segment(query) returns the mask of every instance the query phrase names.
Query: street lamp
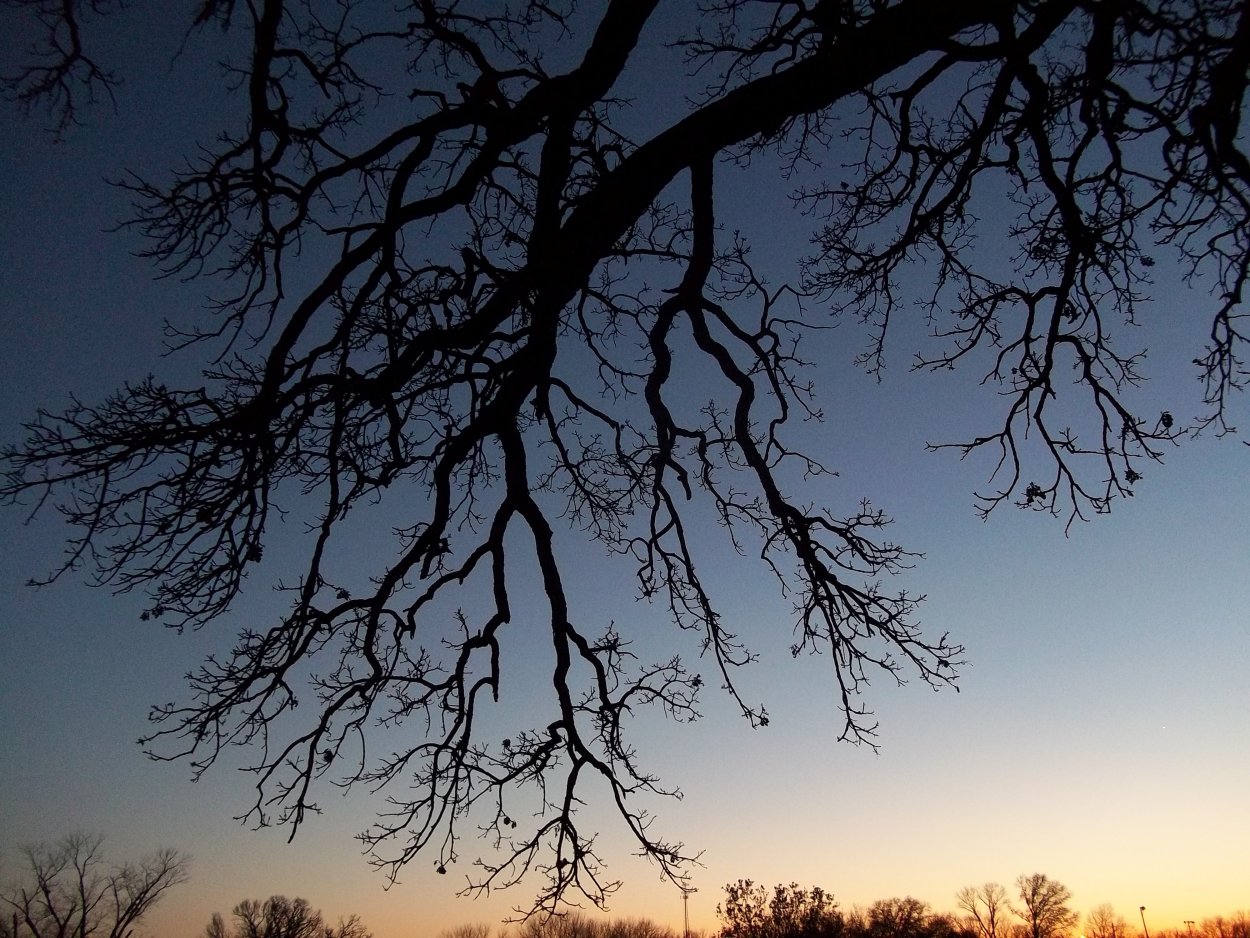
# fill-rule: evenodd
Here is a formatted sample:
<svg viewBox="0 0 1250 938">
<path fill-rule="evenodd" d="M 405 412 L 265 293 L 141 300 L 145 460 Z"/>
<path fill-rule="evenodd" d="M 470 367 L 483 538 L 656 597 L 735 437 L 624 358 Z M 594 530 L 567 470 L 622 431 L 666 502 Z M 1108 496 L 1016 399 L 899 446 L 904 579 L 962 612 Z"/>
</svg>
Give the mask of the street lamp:
<svg viewBox="0 0 1250 938">
<path fill-rule="evenodd" d="M 697 887 L 680 886 L 682 894 L 683 902 L 684 926 L 684 938 L 689 938 L 690 931 L 689 926 L 688 901 L 689 895 L 698 892 Z"/>
<path fill-rule="evenodd" d="M 1145 938 L 1149 938 L 1149 934 L 1144 914 L 1146 907 L 1143 905 L 1139 907 L 1139 911 L 1141 916 Z"/>
<path fill-rule="evenodd" d="M 1187 926 L 1189 934 L 1192 936 L 1193 932 L 1193 926 L 1196 922 L 1193 920 L 1184 920 L 1184 922 Z"/>
</svg>

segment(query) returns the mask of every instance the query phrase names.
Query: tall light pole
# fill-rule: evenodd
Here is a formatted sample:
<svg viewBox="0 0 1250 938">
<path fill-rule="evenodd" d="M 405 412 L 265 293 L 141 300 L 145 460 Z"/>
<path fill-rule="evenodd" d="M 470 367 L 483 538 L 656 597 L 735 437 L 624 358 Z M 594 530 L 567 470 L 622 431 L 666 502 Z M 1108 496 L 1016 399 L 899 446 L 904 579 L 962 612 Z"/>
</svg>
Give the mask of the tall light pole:
<svg viewBox="0 0 1250 938">
<path fill-rule="evenodd" d="M 1196 921 L 1192 920 L 1184 920 L 1184 922 L 1187 926 L 1189 935 L 1193 935 L 1193 927 Z"/>
<path fill-rule="evenodd" d="M 1145 938 L 1149 938 L 1149 934 L 1144 914 L 1146 906 L 1142 905 L 1139 909 L 1143 926 L 1143 929 Z"/>
<path fill-rule="evenodd" d="M 688 899 L 690 894 L 698 892 L 698 889 L 694 887 L 682 886 L 681 889 L 683 901 L 684 927 L 684 938 L 689 938 L 690 931 L 689 926 Z"/>
</svg>

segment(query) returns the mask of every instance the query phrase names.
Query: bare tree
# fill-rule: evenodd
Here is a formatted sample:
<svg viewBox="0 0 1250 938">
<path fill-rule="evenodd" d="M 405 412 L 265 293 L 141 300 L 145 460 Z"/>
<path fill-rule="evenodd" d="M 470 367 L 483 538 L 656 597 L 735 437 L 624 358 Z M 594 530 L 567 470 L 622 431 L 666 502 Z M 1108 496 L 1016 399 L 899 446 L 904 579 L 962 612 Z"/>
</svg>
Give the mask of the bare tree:
<svg viewBox="0 0 1250 938">
<path fill-rule="evenodd" d="M 960 889 L 956 894 L 957 907 L 966 913 L 966 922 L 975 929 L 980 938 L 1006 938 L 1007 924 L 1004 919 L 1009 910 L 1006 890 L 1000 883 L 988 882 L 980 886 L 970 886 Z"/>
<path fill-rule="evenodd" d="M 1201 934 L 1206 938 L 1250 938 L 1250 916 L 1244 911 L 1239 911 L 1229 916 L 1215 916 L 1204 919 L 1200 926 Z"/>
<path fill-rule="evenodd" d="M 518 931 L 519 938 L 601 938 L 603 923 L 593 919 L 578 911 L 569 914 L 555 915 L 533 916 L 519 926 Z"/>
<path fill-rule="evenodd" d="M 1027 938 L 1062 938 L 1070 928 L 1078 922 L 1079 916 L 1068 907 L 1072 894 L 1065 886 L 1043 874 L 1036 873 L 1029 875 L 1021 875 L 1017 880 L 1021 908 L 1012 911 L 1024 922 Z"/>
<path fill-rule="evenodd" d="M 1250 12 L 1239 0 L 705 0 L 664 46 L 657 0 L 614 0 L 587 10 L 563 2 L 341 1 L 331 16 L 317 4 L 196 0 L 187 20 L 224 25 L 239 47 L 230 78 L 247 116 L 172 180 L 128 179 L 152 259 L 167 273 L 221 275 L 212 320 L 174 333 L 174 345 L 211 363 L 191 388 L 140 380 L 106 401 L 39 415 L 23 444 L 6 450 L 2 497 L 55 504 L 77 528 L 63 570 L 93 563 L 101 584 L 152 593 L 148 616 L 173 627 L 199 626 L 228 612 L 286 508 L 311 525 L 301 575 L 285 582 L 290 612 L 194 673 L 186 702 L 156 709 L 151 752 L 205 769 L 236 743 L 257 751 L 254 821 L 299 826 L 325 784 L 387 789 L 395 802 L 364 837 L 390 876 L 419 855 L 441 871 L 460 858 L 465 832 L 486 836 L 473 891 L 542 877 L 535 906 L 551 910 L 570 892 L 601 904 L 613 889 L 576 807 L 599 784 L 643 853 L 679 884 L 698 853 L 657 833 L 644 796 L 676 793 L 647 770 L 629 739 L 629 715 L 645 703 L 682 722 L 697 716 L 704 677 L 681 653 L 686 638 L 750 725 L 767 724 L 766 707 L 742 696 L 734 673 L 754 657 L 708 587 L 695 525 L 708 516 L 795 601 L 793 652 L 829 652 L 847 740 L 873 743 L 876 724 L 862 694 L 870 677 L 952 684 L 963 648 L 918 626 L 916 597 L 890 580 L 912 557 L 883 534 L 889 517 L 869 503 L 821 506 L 806 485 L 827 470 L 800 427 L 823 416 L 802 341 L 835 316 L 865 323 L 864 367 L 879 372 L 894 324 L 918 303 L 934 335 L 914 363 L 921 371 L 971 367 L 1001 391 L 981 433 L 935 446 L 992 455 L 981 511 L 1009 502 L 1072 520 L 1108 511 L 1188 428 L 1226 426 L 1230 392 L 1242 386 L 1250 174 L 1242 130 Z M 1183 273 L 1215 281 L 1206 324 L 1194 332 L 1204 402 L 1193 419 L 1136 397 L 1146 361 L 1113 327 L 1140 321 L 1156 253 L 1172 249 Z M 10 95 L 68 127 L 113 79 L 79 19 L 113 5 L 29 1 L 46 30 L 29 68 L 7 77 Z M 815 227 L 813 251 L 780 287 L 754 268 L 747 237 L 723 230 L 724 192 L 741 165 L 770 153 Z M 631 564 L 640 595 L 662 606 L 676 627 L 671 656 L 635 657 L 632 634 L 571 603 L 560 525 L 577 527 Z M 507 637 L 542 619 L 550 649 L 550 708 L 501 741 L 484 735 L 482 715 L 500 698 Z M 375 575 L 358 582 L 343 568 L 347 523 L 380 504 Z M 536 569 L 544 605 L 517 606 L 517 569 Z M 642 73 L 655 109 L 636 120 L 625 98 Z"/>
<path fill-rule="evenodd" d="M 530 917 L 513 932 L 503 932 L 505 936 L 514 934 L 520 938 L 678 938 L 672 929 L 645 918 L 607 919 L 592 919 L 578 910 L 567 914 Z M 487 926 L 477 925 L 458 928 L 447 934 L 446 938 L 462 938 L 466 935 L 484 938 L 491 932 Z"/>
<path fill-rule="evenodd" d="M 205 929 L 204 938 L 231 938 L 231 932 L 223 916 L 219 913 L 213 913 L 209 923 Z"/>
<path fill-rule="evenodd" d="M 615 919 L 602 923 L 599 938 L 678 938 L 679 933 L 667 926 L 647 918 L 628 918 L 624 919 Z"/>
<path fill-rule="evenodd" d="M 1087 938 L 1129 938 L 1130 932 L 1129 927 L 1124 918 L 1116 913 L 1110 904 L 1104 903 L 1094 907 L 1085 915 L 1084 933 Z"/>
<path fill-rule="evenodd" d="M 10 938 L 73 938 L 89 935 L 130 938 L 136 926 L 168 890 L 187 881 L 189 857 L 166 848 L 138 861 L 119 865 L 107 863 L 101 849 L 102 837 L 75 832 L 52 845 L 40 844 L 23 848 L 24 877 L 0 893 L 0 901 Z"/>
<path fill-rule="evenodd" d="M 877 900 L 868 908 L 868 935 L 872 938 L 924 938 L 930 934 L 929 923 L 932 916 L 932 911 L 927 903 L 909 896 Z"/>
<path fill-rule="evenodd" d="M 218 912 L 214 914 L 205 930 L 205 938 L 371 938 L 371 934 L 354 914 L 334 927 L 325 921 L 320 911 L 315 909 L 303 898 L 289 899 L 284 896 L 273 896 L 265 900 L 243 900 L 232 909 L 235 926 L 232 931 Z"/>
<path fill-rule="evenodd" d="M 439 934 L 438 938 L 491 938 L 493 931 L 492 925 L 481 923 L 469 923 L 445 930 Z"/>
</svg>

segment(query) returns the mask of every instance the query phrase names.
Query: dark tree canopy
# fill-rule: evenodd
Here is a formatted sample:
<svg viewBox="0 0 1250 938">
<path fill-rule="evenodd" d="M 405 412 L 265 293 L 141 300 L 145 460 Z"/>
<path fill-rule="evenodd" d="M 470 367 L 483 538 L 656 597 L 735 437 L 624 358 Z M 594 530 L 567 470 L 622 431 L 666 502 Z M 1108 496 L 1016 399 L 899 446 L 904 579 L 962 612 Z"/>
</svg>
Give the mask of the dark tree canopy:
<svg viewBox="0 0 1250 938">
<path fill-rule="evenodd" d="M 841 938 L 845 931 L 843 917 L 833 896 L 817 885 L 808 890 L 793 883 L 787 885 L 779 884 L 771 891 L 749 880 L 740 880 L 724 886 L 725 900 L 717 906 L 717 915 L 723 924 L 717 938 Z"/>
<path fill-rule="evenodd" d="M 1073 520 L 1108 511 L 1174 441 L 1201 428 L 1228 432 L 1229 394 L 1242 386 L 1250 179 L 1242 121 L 1250 45 L 1250 7 L 1235 0 L 616 0 L 575 7 L 571 0 L 196 0 L 147 14 L 185 17 L 188 31 L 221 26 L 238 51 L 225 80 L 246 115 L 167 180 L 127 179 L 153 262 L 172 274 L 213 278 L 214 315 L 173 342 L 208 363 L 201 382 L 174 388 L 154 377 L 30 423 L 26 441 L 5 451 L 4 498 L 55 504 L 77 528 L 64 569 L 93 566 L 104 585 L 151 591 L 150 618 L 181 629 L 224 616 L 287 509 L 310 523 L 302 575 L 286 583 L 290 611 L 193 673 L 188 700 L 156 710 L 152 752 L 205 769 L 236 743 L 257 752 L 254 821 L 298 825 L 330 784 L 386 788 L 394 804 L 364 839 L 391 875 L 419 854 L 444 871 L 480 833 L 486 838 L 474 890 L 541 875 L 540 908 L 580 895 L 601 904 L 613 888 L 576 813 L 583 799 L 604 791 L 643 852 L 679 883 L 696 854 L 653 828 L 644 796 L 668 791 L 640 760 L 628 736 L 631 713 L 646 704 L 679 721 L 696 717 L 704 679 L 687 659 L 635 656 L 632 624 L 608 627 L 568 599 L 576 557 L 560 550 L 557 532 L 571 525 L 633 567 L 639 593 L 699 641 L 705 670 L 754 726 L 767 711 L 738 693 L 734 672 L 754 657 L 709 589 L 693 526 L 708 511 L 795 603 L 793 650 L 830 654 L 848 740 L 872 742 L 875 724 L 861 693 L 872 676 L 951 684 L 963 649 L 918 627 L 915 598 L 890 581 L 911 557 L 885 537 L 886 514 L 870 504 L 813 505 L 804 481 L 827 470 L 798 427 L 822 415 L 803 337 L 840 316 L 866 324 L 865 368 L 876 370 L 900 318 L 926 316 L 931 339 L 914 360 L 917 370 L 971 369 L 1001 392 L 977 436 L 934 444 L 989 456 L 995 471 L 977 497 L 985 513 L 1006 502 Z M 91 46 L 91 17 L 125 6 L 97 0 L 14 0 L 46 28 L 24 71 L 6 76 L 8 95 L 68 132 L 125 69 Z M 1205 409 L 1138 412 L 1145 356 L 1130 334 L 1165 256 L 1167 268 L 1216 286 L 1191 328 Z M 765 153 L 780 160 L 814 236 L 790 283 L 770 284 L 752 264 L 751 238 L 721 227 L 723 182 Z M 504 639 L 539 616 L 550 648 L 550 710 L 502 741 L 480 728 L 509 665 Z M 392 543 L 364 588 L 342 571 L 345 531 L 360 516 L 385 519 Z M 534 569 L 546 600 L 540 610 L 516 604 L 518 570 Z"/>
</svg>

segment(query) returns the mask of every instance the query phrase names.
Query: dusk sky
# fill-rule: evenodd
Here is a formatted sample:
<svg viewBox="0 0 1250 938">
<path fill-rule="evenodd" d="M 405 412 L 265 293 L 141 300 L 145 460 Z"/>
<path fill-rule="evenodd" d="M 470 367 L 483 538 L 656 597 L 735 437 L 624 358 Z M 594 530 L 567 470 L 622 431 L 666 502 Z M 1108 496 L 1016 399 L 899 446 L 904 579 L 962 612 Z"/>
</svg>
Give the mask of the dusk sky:
<svg viewBox="0 0 1250 938">
<path fill-rule="evenodd" d="M 811 345 L 826 423 L 802 430 L 810 447 L 840 474 L 820 490 L 842 505 L 866 496 L 897 519 L 890 538 L 923 555 L 905 580 L 927 598 L 920 617 L 932 636 L 948 631 L 968 649 L 958 693 L 877 680 L 866 696 L 880 723 L 879 752 L 835 742 L 841 726 L 827 659 L 791 656 L 790 607 L 756 565 L 725 550 L 711 587 L 761 661 L 743 677 L 744 697 L 766 703 L 771 725 L 752 731 L 721 694 L 704 696 L 701 721 L 681 726 L 650 717 L 637 737 L 641 756 L 685 797 L 651 804 L 665 835 L 704 851 L 690 900 L 691 927 L 713 931 L 723 885 L 736 879 L 824 886 L 845 907 L 908 894 L 951 912 L 958 888 L 1040 871 L 1070 887 L 1078 911 L 1108 902 L 1135 925 L 1142 904 L 1152 930 L 1250 907 L 1250 536 L 1250 451 L 1239 439 L 1203 437 L 1176 448 L 1110 516 L 1074 525 L 1005 505 L 982 523 L 971 498 L 989 472 L 986 464 L 924 447 L 991 424 L 994 390 L 977 386 L 978 374 L 924 375 L 907 370 L 925 324 L 900 328 L 881 383 L 851 365 L 865 338 L 849 321 Z M 464 873 L 439 876 L 423 856 L 387 891 L 354 840 L 382 803 L 363 792 L 320 798 L 324 810 L 287 843 L 285 830 L 250 831 L 232 819 L 250 806 L 251 778 L 224 763 L 193 785 L 188 765 L 151 763 L 137 745 L 149 706 L 183 696 L 182 675 L 210 652 L 228 648 L 238 627 L 282 608 L 263 578 L 254 578 L 233 616 L 182 637 L 140 620 L 143 597 L 90 588 L 73 575 L 38 591 L 23 584 L 55 567 L 67 532 L 50 509 L 29 523 L 20 507 L 0 514 L 0 883 L 18 872 L 18 846 L 83 829 L 102 833 L 110 856 L 124 860 L 167 845 L 194 855 L 191 877 L 153 912 L 145 931 L 166 938 L 190 938 L 244 897 L 303 896 L 330 918 L 357 912 L 377 938 L 420 938 L 464 922 L 497 922 L 532 897 L 525 885 L 478 901 L 454 898 Z M 162 359 L 162 320 L 192 317 L 206 297 L 203 283 L 155 279 L 133 233 L 105 231 L 126 214 L 125 195 L 101 182 L 134 167 L 158 174 L 218 128 L 228 107 L 209 97 L 215 50 L 196 45 L 170 65 L 177 34 L 106 36 L 128 76 L 114 110 L 100 105 L 61 144 L 10 108 L 0 114 L 0 255 L 5 289 L 0 296 L 0 441 L 20 442 L 20 422 L 76 396 L 97 401 L 131 377 L 195 375 L 195 354 Z M 1201 391 L 1188 366 L 1202 344 L 1204 299 L 1162 281 L 1140 329 L 1152 380 L 1145 393 L 1159 410 L 1195 414 Z M 629 571 L 572 531 L 565 544 L 581 558 L 575 599 L 649 646 L 697 657 L 697 643 L 636 597 Z M 755 232 L 759 255 L 780 277 L 809 232 L 763 164 L 722 195 L 725 224 Z M 587 816 L 602 815 L 600 851 L 623 884 L 610 911 L 681 926 L 681 894 L 633 857 L 615 816 L 591 803 Z M 520 696 L 547 692 L 542 674 L 510 674 Z M 1231 423 L 1250 418 L 1242 399 Z"/>
</svg>

